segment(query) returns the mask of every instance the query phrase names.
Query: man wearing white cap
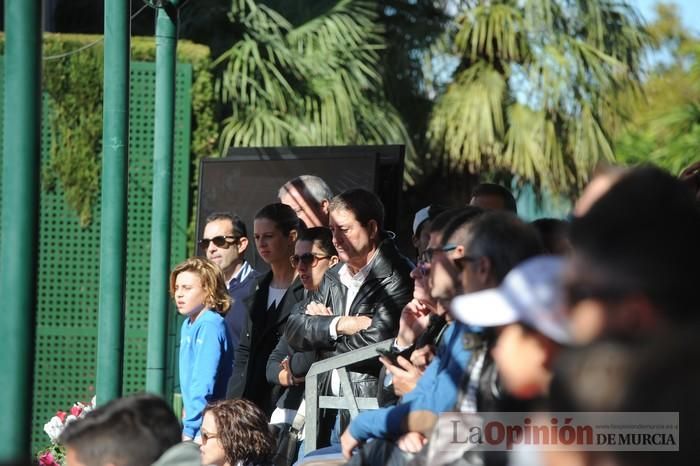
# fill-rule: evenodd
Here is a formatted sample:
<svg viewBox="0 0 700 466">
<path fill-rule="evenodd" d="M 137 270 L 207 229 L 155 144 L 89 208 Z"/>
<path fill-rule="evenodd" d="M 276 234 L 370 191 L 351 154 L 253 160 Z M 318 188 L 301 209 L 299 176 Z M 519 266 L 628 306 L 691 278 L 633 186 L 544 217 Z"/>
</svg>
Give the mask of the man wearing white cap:
<svg viewBox="0 0 700 466">
<path fill-rule="evenodd" d="M 477 365 L 472 364 L 460 384 L 460 398 L 454 410 L 464 412 L 525 411 L 530 409 L 528 403 L 547 395 L 552 377 L 552 364 L 562 347 L 571 343 L 568 321 L 563 308 L 561 277 L 563 259 L 553 256 L 537 256 L 523 262 L 510 271 L 498 287 L 463 295 L 453 300 L 450 313 L 457 320 L 467 325 L 485 329 L 494 329 L 497 335 L 496 341 L 475 352 L 472 361 L 481 359 Z M 438 421 L 425 453 L 425 464 L 437 466 L 457 464 L 482 464 L 489 461 L 501 462 L 506 460 L 502 452 L 490 452 L 488 460 L 483 456 L 488 453 L 472 449 L 466 442 L 460 450 L 454 444 L 446 445 L 451 439 L 439 435 L 450 421 L 446 418 Z M 483 386 L 492 388 L 482 392 Z"/>
<path fill-rule="evenodd" d="M 569 345 L 572 341 L 569 329 L 569 322 L 563 307 L 561 279 L 563 259 L 552 256 L 538 256 L 522 263 L 508 273 L 500 287 L 460 296 L 453 301 L 451 312 L 456 319 L 466 324 L 485 328 L 499 327 L 497 340 L 492 350 L 492 356 L 497 366 L 501 381 L 509 394 L 520 399 L 532 399 L 546 394 L 552 377 L 551 364 L 563 345 Z"/>
</svg>

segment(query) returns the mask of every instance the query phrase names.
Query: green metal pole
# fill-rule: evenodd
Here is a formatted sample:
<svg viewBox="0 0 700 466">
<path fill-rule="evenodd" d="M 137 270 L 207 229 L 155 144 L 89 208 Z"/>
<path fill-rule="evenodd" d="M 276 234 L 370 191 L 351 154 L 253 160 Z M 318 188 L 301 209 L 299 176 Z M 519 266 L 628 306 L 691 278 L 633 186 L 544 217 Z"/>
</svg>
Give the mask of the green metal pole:
<svg viewBox="0 0 700 466">
<path fill-rule="evenodd" d="M 125 289 L 126 230 L 127 216 L 129 74 L 130 38 L 129 3 L 123 0 L 105 0 L 104 29 L 105 33 L 104 48 L 103 152 L 101 180 L 101 224 L 98 337 L 97 366 L 97 403 L 102 404 L 121 395 L 122 383 Z"/>
<path fill-rule="evenodd" d="M 5 61 L 4 142 L 2 166 L 2 205 L 0 255 L 0 289 L 3 313 L 3 336 L 0 340 L 0 373 L 4 382 L 0 394 L 0 412 L 8 422 L 0 422 L 0 463 L 26 458 L 30 451 L 31 413 L 33 387 L 35 307 L 37 252 L 37 230 L 40 153 L 41 101 L 41 2 L 37 0 L 5 0 Z"/>
<path fill-rule="evenodd" d="M 156 65 L 154 155 L 153 164 L 152 218 L 149 303 L 146 390 L 162 396 L 165 394 L 165 379 L 168 296 L 171 238 L 172 176 L 174 141 L 175 82 L 178 9 L 170 4 L 158 8 L 156 24 Z"/>
</svg>

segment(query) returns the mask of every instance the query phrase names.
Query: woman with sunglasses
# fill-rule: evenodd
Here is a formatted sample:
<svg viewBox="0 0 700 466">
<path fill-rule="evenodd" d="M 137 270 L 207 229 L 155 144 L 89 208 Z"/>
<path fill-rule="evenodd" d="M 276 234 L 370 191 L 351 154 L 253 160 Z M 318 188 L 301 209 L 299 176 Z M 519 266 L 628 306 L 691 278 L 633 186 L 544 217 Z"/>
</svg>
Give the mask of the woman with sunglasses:
<svg viewBox="0 0 700 466">
<path fill-rule="evenodd" d="M 201 432 L 202 432 L 200 450 L 201 464 L 205 466 L 211 465 L 216 466 L 272 466 L 272 459 L 275 444 L 273 435 L 269 431 L 265 414 L 251 402 L 239 399 L 214 402 L 205 408 Z"/>
<path fill-rule="evenodd" d="M 299 235 L 295 248 L 295 254 L 290 257 L 291 264 L 297 271 L 304 288 L 309 291 L 313 291 L 317 290 L 326 271 L 337 264 L 339 260 L 336 250 L 332 242 L 332 234 L 329 228 L 323 227 L 315 227 L 308 229 Z"/>
<path fill-rule="evenodd" d="M 233 374 L 230 380 L 226 398 L 244 398 L 254 402 L 269 416 L 273 410 L 282 391 L 281 387 L 267 383 L 265 370 L 269 356 L 279 342 L 291 310 L 303 297 L 304 290 L 296 272 L 289 260 L 302 225 L 295 213 L 290 207 L 280 203 L 274 203 L 264 207 L 254 216 L 254 238 L 257 250 L 263 261 L 269 265 L 270 271 L 258 280 L 255 291 L 249 299 L 239 345 L 235 353 Z"/>
<path fill-rule="evenodd" d="M 277 406 L 270 419 L 270 423 L 278 428 L 281 434 L 280 443 L 293 423 L 294 418 L 304 396 L 304 387 L 303 382 L 305 374 L 316 359 L 316 351 L 302 352 L 296 352 L 288 346 L 286 339 L 283 335 L 269 359 L 267 365 L 267 379 L 270 384 L 275 384 L 286 388 L 279 400 Z M 331 230 L 325 227 L 314 227 L 306 230 L 299 235 L 295 248 L 295 254 L 290 257 L 290 263 L 296 270 L 305 289 L 305 293 L 317 290 L 326 271 L 337 264 L 339 260 L 336 249 L 333 245 Z M 293 462 L 293 457 L 287 460 Z"/>
</svg>

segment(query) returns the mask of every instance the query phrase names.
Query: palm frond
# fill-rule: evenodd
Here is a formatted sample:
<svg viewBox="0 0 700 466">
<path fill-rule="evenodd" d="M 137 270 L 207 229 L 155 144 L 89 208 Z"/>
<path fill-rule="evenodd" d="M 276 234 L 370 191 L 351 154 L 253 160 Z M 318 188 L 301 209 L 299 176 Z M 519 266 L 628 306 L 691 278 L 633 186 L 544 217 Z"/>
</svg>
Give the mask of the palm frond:
<svg viewBox="0 0 700 466">
<path fill-rule="evenodd" d="M 435 154 L 449 160 L 449 166 L 467 168 L 474 172 L 492 169 L 506 170 L 553 192 L 570 192 L 580 186 L 598 161 L 613 159 L 611 133 L 605 128 L 615 127 L 624 116 L 625 107 L 619 104 L 619 96 L 625 93 L 638 93 L 641 87 L 640 66 L 644 46 L 650 40 L 635 10 L 624 1 L 602 0 L 473 0 L 459 16 L 454 36 L 455 54 L 461 61 L 460 68 L 437 101 L 430 119 L 428 136 Z"/>
<path fill-rule="evenodd" d="M 458 23 L 462 26 L 456 36 L 455 43 L 458 51 L 473 61 L 480 57 L 485 57 L 492 61 L 496 59 L 501 60 L 518 60 L 522 57 L 524 49 L 522 41 L 523 20 L 521 11 L 514 6 L 505 3 L 493 4 L 489 3 L 475 8 L 467 12 L 458 19 Z"/>
</svg>

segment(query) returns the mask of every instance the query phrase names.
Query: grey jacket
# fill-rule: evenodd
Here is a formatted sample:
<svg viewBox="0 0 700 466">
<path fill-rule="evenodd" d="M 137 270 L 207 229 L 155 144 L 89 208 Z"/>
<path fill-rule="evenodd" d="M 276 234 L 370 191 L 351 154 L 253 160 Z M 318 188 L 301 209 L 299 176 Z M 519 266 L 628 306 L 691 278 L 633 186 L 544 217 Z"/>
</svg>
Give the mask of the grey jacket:
<svg viewBox="0 0 700 466">
<path fill-rule="evenodd" d="M 161 456 L 152 466 L 201 466 L 199 446 L 193 442 L 182 442 L 173 446 L 165 452 Z"/>
</svg>

